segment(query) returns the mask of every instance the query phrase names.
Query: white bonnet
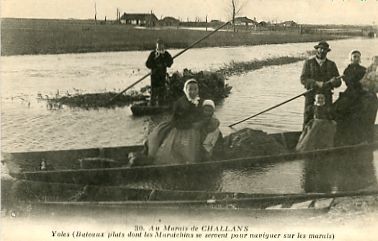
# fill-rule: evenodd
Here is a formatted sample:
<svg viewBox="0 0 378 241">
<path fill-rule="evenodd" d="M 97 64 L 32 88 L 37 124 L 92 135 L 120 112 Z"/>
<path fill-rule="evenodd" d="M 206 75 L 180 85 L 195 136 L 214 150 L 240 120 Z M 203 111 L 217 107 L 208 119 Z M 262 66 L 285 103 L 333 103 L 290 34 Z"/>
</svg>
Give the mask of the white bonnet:
<svg viewBox="0 0 378 241">
<path fill-rule="evenodd" d="M 214 110 L 215 108 L 215 104 L 212 100 L 208 99 L 206 100 L 204 100 L 202 106 L 211 106 Z"/>
</svg>

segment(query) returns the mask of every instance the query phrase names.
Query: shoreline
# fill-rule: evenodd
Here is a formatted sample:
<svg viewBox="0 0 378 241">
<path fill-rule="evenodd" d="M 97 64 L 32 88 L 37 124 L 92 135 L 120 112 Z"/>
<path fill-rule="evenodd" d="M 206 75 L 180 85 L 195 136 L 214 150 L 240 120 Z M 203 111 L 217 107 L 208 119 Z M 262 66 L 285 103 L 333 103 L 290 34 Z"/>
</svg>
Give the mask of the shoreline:
<svg viewBox="0 0 378 241">
<path fill-rule="evenodd" d="M 168 49 L 181 49 L 187 47 L 210 32 L 177 28 L 142 29 L 127 25 L 111 24 L 97 24 L 76 21 L 70 22 L 46 20 L 16 19 L 3 19 L 1 31 L 2 38 L 1 43 L 1 56 L 30 55 L 59 54 L 105 52 L 132 51 L 144 51 L 154 49 L 156 39 L 161 39 L 165 42 Z M 356 36 L 347 36 L 343 35 L 319 33 L 313 34 L 308 33 L 302 34 L 296 29 L 284 31 L 241 31 L 237 32 L 219 31 L 213 35 L 196 45 L 194 48 L 250 46 L 272 44 L 315 42 L 322 40 L 331 40 L 351 38 Z"/>
</svg>

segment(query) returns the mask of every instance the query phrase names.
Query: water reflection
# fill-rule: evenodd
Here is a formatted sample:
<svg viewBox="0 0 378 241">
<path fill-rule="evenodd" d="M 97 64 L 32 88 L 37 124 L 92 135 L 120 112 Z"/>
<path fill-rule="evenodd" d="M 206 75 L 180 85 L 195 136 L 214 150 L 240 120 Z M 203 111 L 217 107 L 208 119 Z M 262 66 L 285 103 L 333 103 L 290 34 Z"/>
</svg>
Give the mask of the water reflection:
<svg viewBox="0 0 378 241">
<path fill-rule="evenodd" d="M 298 175 L 303 170 L 303 161 L 298 160 L 298 161 L 275 163 L 259 163 L 242 170 L 225 170 L 222 175 L 221 183 L 220 187 L 221 191 L 228 192 L 257 193 L 297 193 L 302 192 L 301 184 Z"/>
<path fill-rule="evenodd" d="M 179 170 L 168 170 L 152 171 L 147 174 L 139 175 L 135 175 L 125 186 L 133 188 L 153 189 L 166 190 L 187 190 L 210 191 L 216 191 L 220 190 L 221 186 L 222 171 L 220 170 L 209 168 L 202 169 L 197 167 L 196 169 L 188 170 L 183 169 Z M 124 177 L 122 181 L 124 181 Z"/>
<path fill-rule="evenodd" d="M 354 191 L 369 188 L 376 188 L 378 187 L 373 160 L 373 151 L 367 150 L 363 150 L 359 151 L 347 151 L 341 154 L 324 156 L 318 159 L 306 160 L 304 164 L 303 175 L 303 188 L 306 193 L 314 192 L 325 192 Z"/>
<path fill-rule="evenodd" d="M 306 193 L 323 193 L 356 191 L 365 189 L 378 188 L 378 184 L 375 166 L 378 159 L 374 161 L 373 155 L 373 151 L 365 150 L 359 151 L 347 151 L 341 154 L 329 154 L 320 156 L 316 159 L 284 161 L 282 162 L 268 162 L 252 163 L 243 168 L 231 167 L 224 170 L 213 168 L 210 166 L 188 169 L 166 170 L 156 170 L 146 173 L 141 173 L 120 178 L 120 182 L 125 183 L 125 177 L 127 180 L 127 186 L 135 188 L 162 189 L 177 190 L 192 190 L 213 191 L 243 193 Z"/>
</svg>

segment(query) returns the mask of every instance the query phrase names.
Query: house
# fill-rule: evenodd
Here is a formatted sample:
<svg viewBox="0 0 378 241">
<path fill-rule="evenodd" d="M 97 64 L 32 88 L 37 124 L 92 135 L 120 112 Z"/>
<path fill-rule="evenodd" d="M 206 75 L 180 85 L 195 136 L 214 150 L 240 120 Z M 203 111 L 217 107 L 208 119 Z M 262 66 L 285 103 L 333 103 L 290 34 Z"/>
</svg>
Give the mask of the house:
<svg viewBox="0 0 378 241">
<path fill-rule="evenodd" d="M 122 24 L 126 24 L 142 26 L 147 26 L 151 27 L 152 26 L 156 26 L 156 25 L 158 21 L 157 17 L 152 13 L 147 14 L 133 13 L 129 14 L 125 13 L 121 16 L 120 21 Z"/>
<path fill-rule="evenodd" d="M 287 21 L 279 23 L 280 26 L 287 27 L 297 27 L 298 25 L 296 22 L 292 21 Z"/>
<path fill-rule="evenodd" d="M 216 27 L 220 26 L 224 24 L 224 22 L 219 20 L 211 20 L 208 24 L 208 26 L 215 27 Z"/>
<path fill-rule="evenodd" d="M 211 20 L 210 23 L 215 25 L 218 24 L 224 24 L 224 22 L 220 20 Z"/>
<path fill-rule="evenodd" d="M 266 27 L 270 24 L 266 23 L 268 22 L 262 21 L 258 23 L 258 26 L 261 27 Z"/>
<path fill-rule="evenodd" d="M 167 16 L 169 17 L 164 17 L 164 18 L 158 21 L 159 25 L 164 26 L 178 26 L 180 22 L 181 21 L 173 17 L 171 17 Z"/>
<path fill-rule="evenodd" d="M 246 17 L 239 17 L 235 18 L 235 25 L 238 26 L 256 26 L 257 24 L 258 23 L 254 20 L 250 19 Z"/>
</svg>

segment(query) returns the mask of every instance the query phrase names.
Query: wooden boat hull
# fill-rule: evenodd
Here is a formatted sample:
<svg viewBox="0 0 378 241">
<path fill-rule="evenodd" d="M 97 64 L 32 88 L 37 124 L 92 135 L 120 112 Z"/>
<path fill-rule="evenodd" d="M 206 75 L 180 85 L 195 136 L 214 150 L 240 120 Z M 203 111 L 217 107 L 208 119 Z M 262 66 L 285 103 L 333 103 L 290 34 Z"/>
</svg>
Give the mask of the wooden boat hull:
<svg viewBox="0 0 378 241">
<path fill-rule="evenodd" d="M 7 202 L 22 201 L 36 202 L 40 201 L 53 202 L 67 202 L 72 201 L 91 202 L 104 202 L 111 201 L 115 202 L 128 201 L 146 201 L 191 200 L 204 200 L 213 199 L 220 200 L 240 198 L 263 197 L 273 196 L 273 194 L 256 194 L 227 192 L 205 191 L 198 191 L 192 190 L 188 191 L 182 190 L 146 189 L 144 188 L 130 188 L 122 186 L 106 186 L 78 184 L 73 184 L 31 181 L 16 179 L 11 180 L 2 180 L 2 191 L 4 200 L 3 204 Z"/>
<path fill-rule="evenodd" d="M 23 210 L 25 205 L 31 205 L 57 211 L 58 208 L 69 209 L 91 208 L 98 209 L 130 209 L 159 209 L 163 208 L 176 209 L 188 208 L 193 209 L 232 210 L 241 209 L 255 209 L 273 211 L 295 211 L 300 209 L 310 211 L 327 211 L 330 207 L 334 198 L 340 197 L 370 195 L 378 195 L 378 190 L 356 191 L 348 192 L 326 193 L 305 193 L 279 194 L 216 192 L 196 191 L 157 190 L 149 189 L 137 189 L 115 186 L 95 186 L 72 184 L 35 182 L 17 180 L 10 190 L 3 190 L 3 198 L 2 202 L 4 209 L 9 209 L 14 211 Z"/>
<path fill-rule="evenodd" d="M 129 153 L 142 150 L 143 146 L 135 146 L 117 147 L 54 151 L 14 153 L 2 153 L 4 162 L 9 170 L 10 175 L 17 178 L 22 179 L 45 182 L 66 183 L 97 185 L 127 185 L 131 183 L 138 183 L 142 182 L 153 187 L 157 180 L 164 183 L 171 183 L 179 185 L 185 181 L 177 182 L 177 180 L 189 180 L 186 185 L 185 189 L 196 189 L 196 184 L 205 182 L 213 185 L 209 180 L 216 180 L 223 170 L 248 168 L 256 165 L 295 160 L 301 158 L 306 158 L 311 159 L 334 155 L 336 157 L 341 154 L 347 152 L 353 153 L 360 150 L 371 150 L 377 148 L 378 142 L 367 144 L 340 147 L 314 151 L 299 153 L 293 152 L 300 134 L 300 132 L 287 132 L 270 135 L 292 152 L 286 154 L 250 157 L 207 162 L 203 162 L 187 164 L 173 164 L 127 167 Z M 79 160 L 84 158 L 92 158 L 109 159 L 114 160 L 106 168 L 101 166 L 96 168 L 88 169 L 81 168 Z M 40 171 L 41 161 L 48 162 L 48 167 L 46 171 Z M 182 188 L 181 186 L 169 186 L 173 188 Z"/>
<path fill-rule="evenodd" d="M 208 190 L 216 187 L 219 177 L 220 179 L 224 170 L 241 170 L 258 165 L 268 165 L 277 162 L 296 160 L 302 158 L 313 159 L 326 158 L 332 158 L 332 154 L 336 159 L 340 154 L 347 155 L 353 155 L 357 152 L 366 150 L 371 152 L 371 148 L 377 148 L 378 142 L 373 145 L 366 145 L 335 148 L 319 151 L 299 153 L 293 153 L 270 156 L 261 156 L 249 158 L 243 158 L 219 161 L 188 164 L 175 164 L 157 165 L 133 167 L 122 167 L 89 169 L 70 169 L 62 170 L 22 172 L 13 175 L 20 179 L 30 180 L 44 182 L 69 183 L 96 185 L 136 185 L 140 184 L 151 187 L 168 187 L 171 189 L 176 189 L 195 190 L 199 188 L 204 188 L 204 182 Z"/>
<path fill-rule="evenodd" d="M 89 158 L 101 158 L 113 160 L 117 162 L 111 164 L 111 167 L 120 167 L 128 164 L 128 154 L 131 152 L 139 152 L 143 150 L 143 145 L 136 145 L 134 146 L 106 147 L 102 148 L 94 148 L 71 150 L 38 151 L 32 152 L 16 152 L 10 153 L 2 152 L 2 163 L 6 164 L 10 174 L 15 174 L 28 171 L 36 171 L 40 170 L 41 162 L 44 161 L 50 166 L 50 169 L 58 170 L 73 169 L 80 169 L 80 159 Z M 289 150 L 293 150 L 301 133 L 299 132 L 283 132 L 285 133 L 270 134 L 275 140 L 284 146 Z"/>
</svg>

